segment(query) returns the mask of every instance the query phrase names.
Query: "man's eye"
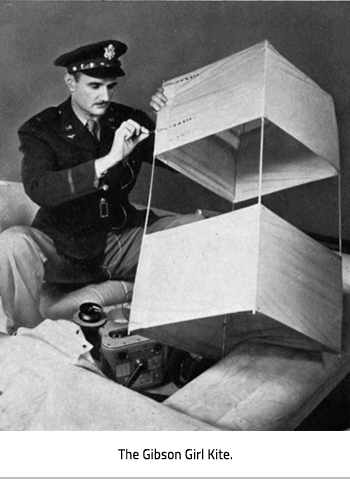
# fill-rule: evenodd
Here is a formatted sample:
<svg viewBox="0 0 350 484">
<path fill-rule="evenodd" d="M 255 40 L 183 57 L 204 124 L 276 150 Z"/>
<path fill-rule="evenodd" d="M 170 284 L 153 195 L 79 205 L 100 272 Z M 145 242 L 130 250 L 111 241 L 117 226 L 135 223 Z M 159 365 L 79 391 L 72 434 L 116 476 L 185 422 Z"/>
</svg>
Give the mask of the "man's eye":
<svg viewBox="0 0 350 484">
<path fill-rule="evenodd" d="M 117 85 L 117 83 L 110 85 L 108 87 L 109 90 L 113 90 Z"/>
</svg>

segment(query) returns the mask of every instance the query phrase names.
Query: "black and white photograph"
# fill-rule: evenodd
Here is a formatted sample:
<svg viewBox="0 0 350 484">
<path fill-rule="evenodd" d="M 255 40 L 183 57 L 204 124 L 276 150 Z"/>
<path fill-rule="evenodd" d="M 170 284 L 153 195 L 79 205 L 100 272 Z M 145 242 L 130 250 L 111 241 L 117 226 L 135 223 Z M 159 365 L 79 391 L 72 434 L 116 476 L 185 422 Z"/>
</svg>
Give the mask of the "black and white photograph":
<svg viewBox="0 0 350 484">
<path fill-rule="evenodd" d="M 243 477 L 238 456 L 248 444 L 248 435 L 255 435 L 254 447 L 276 435 L 298 447 L 299 438 L 306 447 L 310 437 L 336 434 L 342 443 L 350 427 L 350 63 L 350 3 L 345 1 L 19 1 L 0 1 L 0 127 L 0 427 L 3 445 L 14 436 L 27 447 L 31 435 L 39 434 L 40 441 L 60 434 L 60 447 L 81 437 L 80 450 L 90 443 L 95 450 L 108 440 L 108 454 L 113 451 L 117 476 L 137 477 L 136 465 L 147 465 L 146 476 Z M 314 468 L 290 471 L 288 477 L 344 477 L 342 466 L 331 471 L 323 449 Z M 284 477 L 285 469 L 268 471 L 263 444 L 260 467 L 247 469 L 247 477 Z M 7 477 L 28 477 L 24 468 Z M 75 477 L 56 468 L 55 477 Z"/>
</svg>

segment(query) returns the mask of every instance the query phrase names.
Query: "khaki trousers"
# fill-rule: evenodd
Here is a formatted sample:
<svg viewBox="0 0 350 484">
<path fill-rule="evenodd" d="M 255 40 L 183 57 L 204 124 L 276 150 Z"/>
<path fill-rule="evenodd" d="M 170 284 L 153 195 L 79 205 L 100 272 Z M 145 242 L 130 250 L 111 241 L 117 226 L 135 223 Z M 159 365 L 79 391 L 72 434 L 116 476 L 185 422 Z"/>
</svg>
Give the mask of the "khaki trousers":
<svg viewBox="0 0 350 484">
<path fill-rule="evenodd" d="M 105 251 L 102 257 L 93 261 L 77 261 L 60 256 L 57 252 L 51 238 L 35 228 L 22 226 L 17 226 L 5 230 L 0 236 L 0 292 L 3 308 L 7 318 L 6 325 L 8 333 L 11 334 L 22 326 L 31 328 L 36 326 L 44 319 L 39 310 L 42 287 L 44 281 L 59 283 L 73 283 L 86 284 L 100 282 L 110 279 L 131 280 L 135 278 L 143 235 L 144 227 L 128 228 L 117 234 L 112 232 L 108 235 Z M 202 220 L 203 215 L 191 215 L 169 216 L 163 217 L 147 227 L 147 234 Z"/>
</svg>

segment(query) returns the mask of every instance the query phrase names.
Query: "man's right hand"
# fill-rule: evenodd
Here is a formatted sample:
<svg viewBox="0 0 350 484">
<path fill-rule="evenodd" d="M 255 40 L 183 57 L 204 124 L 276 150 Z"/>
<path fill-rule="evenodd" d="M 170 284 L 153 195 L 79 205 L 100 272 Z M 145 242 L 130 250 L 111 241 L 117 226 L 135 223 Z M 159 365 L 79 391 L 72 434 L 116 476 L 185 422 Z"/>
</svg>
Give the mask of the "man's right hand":
<svg viewBox="0 0 350 484">
<path fill-rule="evenodd" d="M 146 139 L 150 134 L 148 129 L 142 126 L 135 121 L 130 119 L 121 124 L 121 125 L 115 132 L 113 144 L 111 150 L 109 154 L 115 162 L 115 164 L 122 160 L 133 151 L 137 144 Z"/>
<path fill-rule="evenodd" d="M 95 166 L 97 174 L 101 174 L 117 164 L 130 154 L 137 145 L 148 137 L 150 133 L 148 129 L 142 126 L 132 119 L 129 119 L 121 124 L 119 128 L 115 131 L 114 140 L 110 152 L 106 156 L 95 161 Z"/>
</svg>

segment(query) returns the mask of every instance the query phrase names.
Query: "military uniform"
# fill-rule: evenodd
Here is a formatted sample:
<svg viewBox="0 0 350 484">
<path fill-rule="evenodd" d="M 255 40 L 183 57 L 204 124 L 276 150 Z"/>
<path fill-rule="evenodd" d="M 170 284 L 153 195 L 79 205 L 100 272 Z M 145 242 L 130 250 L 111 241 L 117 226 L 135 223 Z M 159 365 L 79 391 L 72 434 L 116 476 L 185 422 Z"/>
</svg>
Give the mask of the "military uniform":
<svg viewBox="0 0 350 484">
<path fill-rule="evenodd" d="M 71 97 L 58 106 L 46 109 L 23 124 L 19 130 L 20 148 L 23 153 L 22 176 L 25 191 L 40 208 L 31 227 L 13 227 L 3 232 L 0 237 L 0 290 L 9 334 L 20 326 L 34 327 L 43 320 L 39 309 L 42 281 L 90 283 L 111 279 L 132 280 L 135 276 L 144 228 L 146 211 L 138 211 L 127 198 L 135 183 L 143 161 L 151 162 L 153 155 L 153 140 L 151 136 L 137 144 L 131 153 L 103 174 L 97 173 L 95 161 L 104 157 L 110 153 L 116 131 L 122 123 L 130 119 L 151 131 L 154 127 L 152 121 L 141 111 L 117 103 L 109 103 L 107 110 L 99 118 L 99 139 L 95 138 L 83 123 L 73 108 Z M 126 51 L 125 43 L 109 40 L 80 48 L 61 56 L 55 61 L 55 65 L 66 67 L 69 74 L 82 72 L 97 79 L 113 78 L 125 75 L 118 57 Z M 202 217 L 195 215 L 158 218 L 154 213 L 149 212 L 147 233 L 155 232 L 194 221 Z"/>
<path fill-rule="evenodd" d="M 32 226 L 52 237 L 59 252 L 68 256 L 79 259 L 91 259 L 101 254 L 105 245 L 107 233 L 111 230 L 118 232 L 124 227 L 143 226 L 146 214 L 137 210 L 129 203 L 128 196 L 134 186 L 143 161 L 152 162 L 153 143 L 151 137 L 140 143 L 128 157 L 108 171 L 97 183 L 94 163 L 96 159 L 106 155 L 110 151 L 116 129 L 127 119 L 133 119 L 150 130 L 154 129 L 151 120 L 142 112 L 119 104 L 111 103 L 107 111 L 100 119 L 100 141 L 96 140 L 73 112 L 69 99 L 59 106 L 49 108 L 27 121 L 19 130 L 20 148 L 24 155 L 22 166 L 22 178 L 25 190 L 29 197 L 41 207 Z M 150 218 L 151 223 L 157 219 L 153 213 Z"/>
</svg>

